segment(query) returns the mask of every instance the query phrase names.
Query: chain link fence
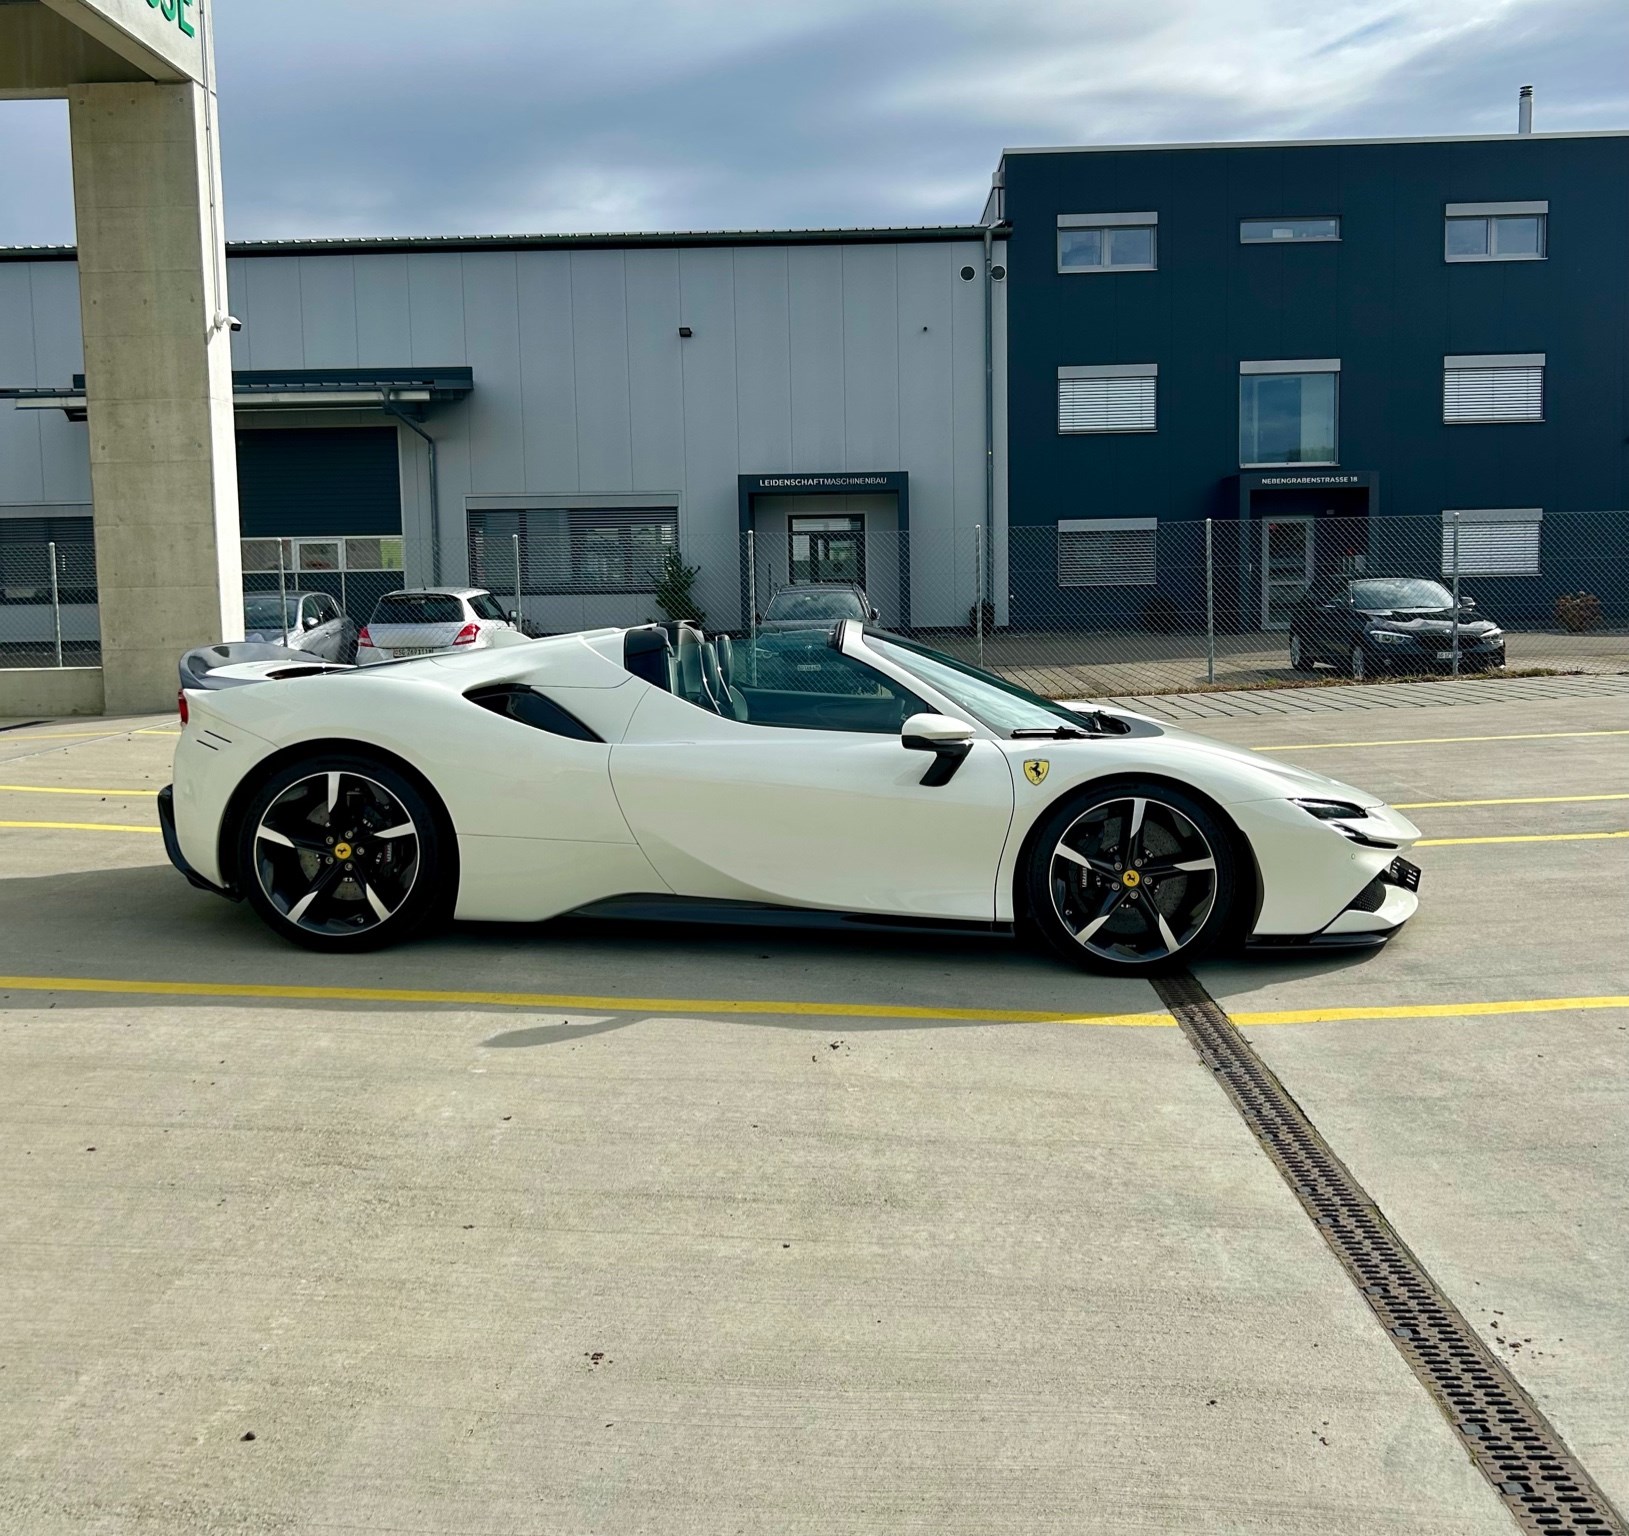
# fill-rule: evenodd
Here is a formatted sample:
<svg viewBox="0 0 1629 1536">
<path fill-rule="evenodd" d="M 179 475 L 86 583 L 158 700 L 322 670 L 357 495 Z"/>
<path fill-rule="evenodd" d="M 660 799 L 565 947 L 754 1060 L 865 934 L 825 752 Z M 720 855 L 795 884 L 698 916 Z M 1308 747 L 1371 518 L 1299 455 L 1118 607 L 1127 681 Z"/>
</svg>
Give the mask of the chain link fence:
<svg viewBox="0 0 1629 1536">
<path fill-rule="evenodd" d="M 88 537 L 35 542 L 0 538 L 0 668 L 58 668 L 101 665 L 94 541 Z"/>
<path fill-rule="evenodd" d="M 799 518 L 782 527 L 679 538 L 676 520 L 638 512 L 568 524 L 471 519 L 470 574 L 535 634 L 687 616 L 739 636 L 777 622 L 790 587 L 850 588 L 880 622 L 1056 698 L 1098 698 L 1199 688 L 1279 686 L 1358 672 L 1365 678 L 1507 671 L 1629 672 L 1629 512 L 1551 513 L 1511 509 L 1420 517 L 1288 517 L 1237 521 L 1078 520 L 996 533 L 972 526 L 944 534 L 871 529 L 863 518 Z M 94 543 L 89 539 L 0 543 L 0 667 L 93 666 L 101 662 Z M 366 623 L 380 597 L 405 583 L 399 539 L 245 540 L 245 598 L 324 594 L 354 628 Z"/>
</svg>

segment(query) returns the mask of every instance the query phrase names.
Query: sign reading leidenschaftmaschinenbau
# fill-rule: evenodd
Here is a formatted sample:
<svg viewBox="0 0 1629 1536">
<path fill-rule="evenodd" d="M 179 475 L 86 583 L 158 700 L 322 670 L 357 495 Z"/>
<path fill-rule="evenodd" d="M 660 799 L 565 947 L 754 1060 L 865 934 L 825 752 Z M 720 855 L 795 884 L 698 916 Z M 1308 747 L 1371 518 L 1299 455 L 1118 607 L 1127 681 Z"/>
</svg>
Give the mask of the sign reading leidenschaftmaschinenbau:
<svg viewBox="0 0 1629 1536">
<path fill-rule="evenodd" d="M 903 486 L 904 474 L 895 472 L 745 475 L 741 477 L 743 488 L 750 493 L 843 493 L 873 491 L 897 491 Z"/>
<path fill-rule="evenodd" d="M 180 31 L 188 37 L 196 36 L 195 28 L 188 15 L 194 8 L 195 0 L 146 0 L 148 9 L 158 11 L 165 21 L 174 21 Z"/>
</svg>

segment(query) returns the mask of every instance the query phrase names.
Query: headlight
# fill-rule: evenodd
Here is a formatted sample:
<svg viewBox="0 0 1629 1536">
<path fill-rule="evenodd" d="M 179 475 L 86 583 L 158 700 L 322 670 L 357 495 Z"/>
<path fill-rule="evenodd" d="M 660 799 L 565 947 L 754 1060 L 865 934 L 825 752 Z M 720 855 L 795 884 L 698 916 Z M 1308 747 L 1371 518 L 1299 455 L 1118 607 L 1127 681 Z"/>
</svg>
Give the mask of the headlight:
<svg viewBox="0 0 1629 1536">
<path fill-rule="evenodd" d="M 1367 809 L 1351 803 L 1329 800 L 1301 799 L 1292 802 L 1316 818 L 1325 821 L 1364 820 L 1368 814 Z"/>
<path fill-rule="evenodd" d="M 1370 837 L 1348 823 L 1367 820 L 1371 814 L 1369 810 L 1351 803 L 1331 800 L 1299 799 L 1291 801 L 1316 819 L 1332 824 L 1333 828 L 1351 841 L 1365 847 L 1380 848 L 1395 848 L 1398 844 Z"/>
<path fill-rule="evenodd" d="M 1378 630 L 1371 630 L 1366 633 L 1371 640 L 1384 644 L 1398 644 L 1405 643 L 1410 637 L 1405 634 L 1392 631 Z"/>
</svg>

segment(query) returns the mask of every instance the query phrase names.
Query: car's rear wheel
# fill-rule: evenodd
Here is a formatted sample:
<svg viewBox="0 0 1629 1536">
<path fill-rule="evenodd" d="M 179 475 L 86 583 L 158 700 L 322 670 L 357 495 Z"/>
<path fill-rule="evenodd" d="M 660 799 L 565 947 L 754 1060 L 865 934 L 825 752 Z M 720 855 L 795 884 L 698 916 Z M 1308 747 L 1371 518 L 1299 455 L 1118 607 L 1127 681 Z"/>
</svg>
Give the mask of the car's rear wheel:
<svg viewBox="0 0 1629 1536">
<path fill-rule="evenodd" d="M 1176 968 L 1197 957 L 1228 934 L 1238 889 L 1237 860 L 1227 828 L 1209 806 L 1172 785 L 1127 779 L 1099 785 L 1058 805 L 1038 830 L 1031 847 L 1025 872 L 1027 907 L 1032 922 L 1058 954 L 1085 968 L 1120 975 L 1152 974 Z"/>
<path fill-rule="evenodd" d="M 1299 634 L 1292 632 L 1289 641 L 1289 657 L 1291 668 L 1298 672 L 1313 672 L 1315 662 L 1306 649 Z"/>
<path fill-rule="evenodd" d="M 403 939 L 448 905 L 450 862 L 439 820 L 417 787 L 390 765 L 360 756 L 320 754 L 284 766 L 265 781 L 252 796 L 238 827 L 237 867 L 245 897 L 273 930 L 293 942 L 324 952 L 349 952 L 377 948 Z"/>
</svg>

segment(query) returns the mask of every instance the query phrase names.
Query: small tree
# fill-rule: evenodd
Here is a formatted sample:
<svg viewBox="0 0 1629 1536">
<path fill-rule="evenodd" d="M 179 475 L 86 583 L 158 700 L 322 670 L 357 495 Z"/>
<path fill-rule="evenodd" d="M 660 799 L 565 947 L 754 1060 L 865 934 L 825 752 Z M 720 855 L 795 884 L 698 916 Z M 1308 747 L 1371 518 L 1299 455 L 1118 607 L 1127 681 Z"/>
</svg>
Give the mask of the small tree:
<svg viewBox="0 0 1629 1536">
<path fill-rule="evenodd" d="M 686 565 L 677 550 L 669 550 L 664 554 L 654 592 L 655 600 L 665 617 L 670 620 L 689 620 L 705 625 L 705 613 L 697 606 L 692 590 L 695 579 L 699 573 L 699 567 Z"/>
</svg>

